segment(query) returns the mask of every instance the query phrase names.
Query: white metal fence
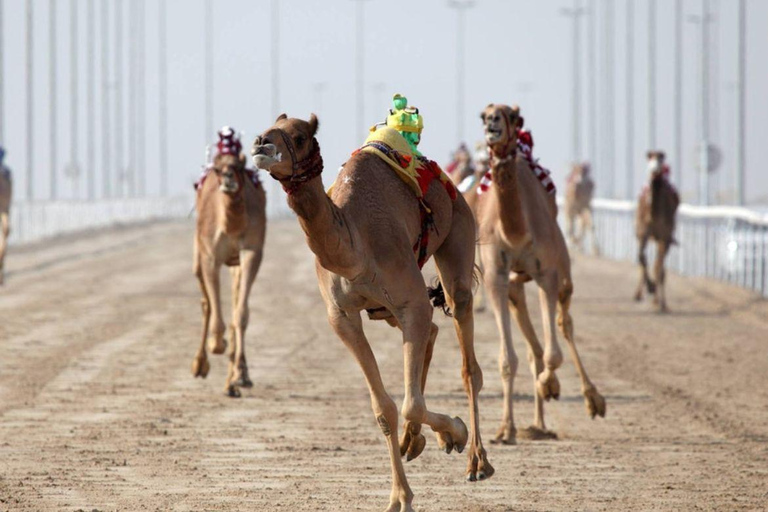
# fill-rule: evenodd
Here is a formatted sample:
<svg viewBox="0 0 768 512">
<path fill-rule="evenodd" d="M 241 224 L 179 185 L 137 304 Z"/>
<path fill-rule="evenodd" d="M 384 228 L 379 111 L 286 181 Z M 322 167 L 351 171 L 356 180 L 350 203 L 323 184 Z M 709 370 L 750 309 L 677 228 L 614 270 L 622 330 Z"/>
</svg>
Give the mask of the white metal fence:
<svg viewBox="0 0 768 512">
<path fill-rule="evenodd" d="M 675 237 L 678 243 L 672 249 L 667 259 L 667 268 L 683 275 L 710 278 L 728 282 L 754 291 L 768 298 L 768 215 L 761 215 L 745 208 L 725 207 L 701 207 L 684 204 L 678 210 Z M 634 202 L 596 199 L 593 203 L 596 233 L 602 256 L 615 260 L 638 261 L 638 250 L 634 223 L 635 207 Z M 649 257 L 655 257 L 653 244 L 649 244 Z"/>
<path fill-rule="evenodd" d="M 13 203 L 10 210 L 11 232 L 9 245 L 15 245 L 43 240 L 51 237 L 85 230 L 110 227 L 114 225 L 168 219 L 180 219 L 194 216 L 194 194 L 169 198 L 153 198 L 98 200 L 94 202 L 70 200 Z M 285 194 L 277 181 L 266 179 L 261 180 L 267 192 L 267 216 L 272 219 L 289 216 L 291 212 L 286 203 Z"/>
</svg>

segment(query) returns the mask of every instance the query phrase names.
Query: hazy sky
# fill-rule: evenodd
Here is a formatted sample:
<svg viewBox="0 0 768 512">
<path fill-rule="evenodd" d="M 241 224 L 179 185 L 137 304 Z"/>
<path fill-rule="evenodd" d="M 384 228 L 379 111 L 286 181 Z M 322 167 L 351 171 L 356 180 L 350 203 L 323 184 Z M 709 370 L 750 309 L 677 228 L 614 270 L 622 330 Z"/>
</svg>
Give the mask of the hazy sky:
<svg viewBox="0 0 768 512">
<path fill-rule="evenodd" d="M 470 144 L 482 137 L 478 114 L 488 102 L 519 103 L 536 143 L 535 155 L 554 172 L 558 185 L 562 185 L 571 151 L 571 22 L 559 12 L 574 2 L 558 0 L 478 0 L 466 16 L 466 108 L 461 117 Z M 365 2 L 365 34 L 366 124 L 382 120 L 393 92 L 404 93 L 424 114 L 425 126 L 421 147 L 424 153 L 444 164 L 456 143 L 455 35 L 456 15 L 443 0 L 372 0 Z M 314 110 L 320 117 L 319 139 L 326 164 L 325 182 L 329 184 L 339 166 L 367 134 L 355 132 L 354 0 L 280 0 L 280 110 L 305 119 Z M 229 124 L 246 133 L 246 148 L 254 135 L 271 125 L 270 2 L 266 0 L 214 0 L 215 126 Z M 204 0 L 168 0 L 169 84 L 169 161 L 172 192 L 188 191 L 204 157 Z M 768 47 L 768 1 L 748 0 L 747 199 L 768 203 L 768 179 L 763 169 L 768 150 L 763 140 L 768 130 L 768 66 L 764 65 Z M 713 107 L 713 136 L 725 151 L 724 166 L 715 178 L 726 193 L 733 183 L 733 146 L 735 139 L 736 0 L 709 0 L 717 12 L 712 26 L 717 40 Z M 17 191 L 23 190 L 25 162 L 24 0 L 4 0 L 2 35 L 5 46 L 4 82 L 7 161 L 17 174 Z M 624 192 L 626 115 L 625 72 L 626 0 L 613 1 L 615 19 L 614 45 L 605 42 L 601 21 L 608 0 L 581 0 L 581 6 L 597 6 L 598 73 L 602 68 L 606 48 L 613 49 L 615 72 L 614 137 L 598 126 L 598 147 L 614 147 L 617 195 Z M 48 66 L 48 1 L 33 0 L 35 28 L 35 195 L 43 199 L 47 193 L 49 135 Z M 684 193 L 686 200 L 696 200 L 696 179 L 693 156 L 697 129 L 698 59 L 699 29 L 687 21 L 684 30 Z M 658 0 L 657 48 L 658 52 L 658 145 L 672 153 L 673 61 L 673 0 Z M 635 0 L 634 133 L 636 189 L 641 186 L 647 142 L 647 0 Z M 148 190 L 157 192 L 157 19 L 158 1 L 145 0 Z M 59 160 L 63 195 L 71 194 L 71 184 L 62 172 L 69 159 L 69 0 L 57 0 Z M 77 0 L 80 17 L 80 160 L 85 161 L 85 0 Z M 100 168 L 100 85 L 96 93 L 97 175 Z M 701 14 L 701 0 L 684 0 L 684 16 Z M 583 152 L 588 148 L 586 102 L 582 107 Z M 99 80 L 100 31 L 97 26 L 96 75 Z M 114 72 L 114 40 L 109 42 L 111 76 Z M 674 180 L 680 179 L 677 159 L 671 154 Z M 96 22 L 105 0 L 96 0 Z M 127 70 L 123 71 L 123 93 L 127 94 Z M 582 64 L 586 66 L 587 46 L 582 45 Z M 117 0 L 127 14 L 129 0 Z M 110 17 L 110 32 L 114 37 L 114 18 Z M 112 17 L 116 0 L 109 0 Z M 586 86 L 586 67 L 581 75 Z M 604 86 L 599 79 L 599 98 Z M 586 19 L 581 33 L 586 37 Z"/>
</svg>

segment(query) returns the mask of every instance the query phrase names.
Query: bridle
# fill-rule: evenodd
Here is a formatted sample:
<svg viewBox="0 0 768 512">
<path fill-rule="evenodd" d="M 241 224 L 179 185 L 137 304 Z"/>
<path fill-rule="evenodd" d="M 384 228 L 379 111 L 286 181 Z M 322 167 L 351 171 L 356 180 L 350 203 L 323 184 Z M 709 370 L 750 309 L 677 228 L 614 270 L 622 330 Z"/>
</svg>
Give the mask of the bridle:
<svg viewBox="0 0 768 512">
<path fill-rule="evenodd" d="M 491 145 L 488 145 L 489 155 L 489 161 L 492 162 L 495 158 L 498 163 L 505 162 L 515 158 L 517 151 L 517 145 L 515 140 L 513 140 L 509 117 L 505 112 L 502 117 L 503 117 L 505 124 L 507 136 L 507 140 L 503 147 L 504 156 L 497 156 Z"/>
<path fill-rule="evenodd" d="M 313 136 L 312 141 L 312 148 L 308 156 L 302 160 L 298 160 L 296 156 L 296 150 L 290 137 L 283 129 L 277 128 L 272 128 L 279 133 L 289 153 L 292 164 L 292 172 L 290 176 L 286 177 L 278 177 L 271 173 L 270 176 L 274 179 L 280 182 L 283 188 L 288 195 L 292 195 L 305 183 L 319 176 L 323 170 L 323 162 L 318 142 Z M 302 171 L 299 175 L 296 171 Z"/>
</svg>

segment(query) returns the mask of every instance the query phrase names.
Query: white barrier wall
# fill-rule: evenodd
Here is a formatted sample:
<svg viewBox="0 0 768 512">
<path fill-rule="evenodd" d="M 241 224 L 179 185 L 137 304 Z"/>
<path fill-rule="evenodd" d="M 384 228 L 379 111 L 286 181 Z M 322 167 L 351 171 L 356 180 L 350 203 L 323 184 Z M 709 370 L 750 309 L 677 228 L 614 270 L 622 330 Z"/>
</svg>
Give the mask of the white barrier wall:
<svg viewBox="0 0 768 512">
<path fill-rule="evenodd" d="M 684 204 L 678 210 L 675 237 L 678 243 L 672 249 L 667 258 L 667 268 L 680 274 L 722 280 L 749 289 L 768 297 L 768 216 L 758 214 L 745 208 L 725 207 L 701 207 Z M 638 248 L 634 227 L 635 204 L 628 201 L 596 199 L 593 203 L 596 233 L 602 256 L 612 259 L 637 262 L 638 258 Z M 648 253 L 651 263 L 655 257 L 654 244 L 649 242 Z"/>
<path fill-rule="evenodd" d="M 50 202 L 46 201 L 27 203 L 13 203 L 10 210 L 11 230 L 9 244 L 14 245 L 33 242 L 60 235 L 122 224 L 168 219 L 194 218 L 194 193 L 182 197 L 99 200 L 94 202 L 67 200 Z M 290 212 L 285 200 L 284 193 L 276 181 L 262 181 L 267 193 L 267 214 L 269 218 L 278 218 L 288 216 Z"/>
</svg>

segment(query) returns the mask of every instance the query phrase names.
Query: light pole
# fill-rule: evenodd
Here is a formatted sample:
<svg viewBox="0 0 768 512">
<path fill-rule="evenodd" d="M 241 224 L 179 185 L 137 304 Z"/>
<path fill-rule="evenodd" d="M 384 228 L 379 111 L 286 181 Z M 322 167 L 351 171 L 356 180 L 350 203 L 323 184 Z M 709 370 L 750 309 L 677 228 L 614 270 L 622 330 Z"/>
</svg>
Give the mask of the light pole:
<svg viewBox="0 0 768 512">
<path fill-rule="evenodd" d="M 158 90 L 159 98 L 158 118 L 159 140 L 160 180 L 160 196 L 165 198 L 168 194 L 168 161 L 167 138 L 167 70 L 167 4 L 166 0 L 159 0 L 158 5 L 158 74 L 159 86 Z"/>
<path fill-rule="evenodd" d="M 647 71 L 648 87 L 648 114 L 647 137 L 648 149 L 653 150 L 657 149 L 656 146 L 656 0 L 648 0 L 648 56 L 647 61 L 648 67 Z"/>
<path fill-rule="evenodd" d="M 95 27 L 94 0 L 88 0 L 87 7 L 87 53 L 88 57 L 87 62 L 87 82 L 86 86 L 87 94 L 86 102 L 87 106 L 87 138 L 86 142 L 87 148 L 87 199 L 92 202 L 95 198 L 95 145 L 94 141 L 95 121 Z"/>
<path fill-rule="evenodd" d="M 737 71 L 737 92 L 738 96 L 737 103 L 737 140 L 736 163 L 736 201 L 739 206 L 743 206 L 746 200 L 745 195 L 745 114 L 746 104 L 745 100 L 746 86 L 746 0 L 739 0 L 738 7 L 738 48 Z"/>
<path fill-rule="evenodd" d="M 279 61 L 279 32 L 280 20 L 278 0 L 272 0 L 271 7 L 272 22 L 270 27 L 271 31 L 271 102 L 272 118 L 268 121 L 273 122 L 280 113 L 280 98 L 279 94 L 280 90 Z"/>
<path fill-rule="evenodd" d="M 683 65 L 682 32 L 683 34 L 682 17 L 683 9 L 682 0 L 675 0 L 675 50 L 674 93 L 675 97 L 674 112 L 674 141 L 676 164 L 678 168 L 677 179 L 677 184 L 681 195 L 685 194 L 684 193 L 683 175 L 684 173 L 682 143 L 683 115 L 683 97 L 682 87 Z"/>
<path fill-rule="evenodd" d="M 4 142 L 4 118 L 5 114 L 4 105 L 4 48 L 3 43 L 4 35 L 0 29 L 0 146 L 2 146 Z M 0 0 L 0 27 L 3 27 L 3 0 Z"/>
<path fill-rule="evenodd" d="M 114 122 L 115 126 L 114 132 L 115 140 L 115 170 L 117 179 L 115 190 L 116 195 L 123 196 L 124 192 L 124 179 L 125 177 L 123 163 L 123 125 L 124 121 L 123 112 L 123 98 L 122 83 L 123 61 L 123 32 L 122 28 L 123 20 L 123 0 L 115 0 L 115 10 L 114 14 L 115 28 L 114 68 L 115 118 Z"/>
<path fill-rule="evenodd" d="M 596 0 L 589 0 L 587 24 L 588 36 L 587 63 L 588 85 L 588 120 L 589 144 L 588 157 L 592 169 L 595 176 L 597 176 L 598 169 L 597 154 L 597 110 L 596 59 L 596 19 L 597 15 Z"/>
<path fill-rule="evenodd" d="M 581 145 L 579 125 L 580 125 L 580 50 L 580 17 L 586 12 L 580 6 L 580 0 L 574 0 L 574 4 L 573 8 L 565 8 L 561 9 L 561 14 L 571 19 L 573 23 L 572 36 L 572 95 L 571 99 L 572 107 L 572 161 L 576 162 L 580 160 L 580 153 Z"/>
<path fill-rule="evenodd" d="M 709 62 L 709 25 L 710 21 L 709 0 L 702 0 L 702 16 L 690 16 L 689 22 L 701 24 L 699 55 L 699 67 L 701 88 L 699 93 L 698 126 L 699 193 L 699 203 L 705 206 L 709 205 L 710 186 L 709 179 Z"/>
<path fill-rule="evenodd" d="M 100 23 L 101 69 L 102 92 L 101 95 L 101 124 L 102 131 L 101 135 L 102 155 L 102 194 L 103 198 L 108 199 L 112 197 L 112 175 L 110 165 L 111 164 L 110 109 L 109 92 L 110 94 L 109 69 L 109 2 L 106 1 L 101 3 Z"/>
<path fill-rule="evenodd" d="M 356 106 L 355 113 L 356 117 L 354 141 L 355 145 L 359 143 L 359 138 L 364 137 L 365 131 L 365 108 L 364 85 L 364 64 L 365 50 L 364 46 L 365 42 L 364 33 L 364 7 L 363 3 L 368 0 L 355 0 L 355 90 Z"/>
<path fill-rule="evenodd" d="M 26 115 L 26 159 L 27 167 L 25 189 L 26 187 L 26 201 L 31 202 L 34 198 L 33 181 L 34 157 L 33 146 L 34 124 L 34 103 L 33 58 L 34 51 L 33 42 L 33 0 L 27 0 L 26 5 L 25 27 L 26 37 Z"/>
<path fill-rule="evenodd" d="M 206 146 L 214 131 L 213 120 L 213 91 L 214 87 L 213 82 L 213 6 L 212 0 L 206 0 L 205 5 L 205 137 L 204 139 Z"/>
<path fill-rule="evenodd" d="M 626 105 L 626 153 L 625 162 L 626 170 L 625 199 L 631 200 L 634 194 L 634 99 L 634 9 L 633 0 L 627 0 L 626 5 Z"/>
<path fill-rule="evenodd" d="M 80 180 L 79 167 L 77 162 L 78 136 L 79 122 L 78 115 L 78 47 L 77 43 L 78 35 L 77 16 L 78 18 L 77 4 L 77 0 L 70 0 L 70 82 L 71 86 L 70 97 L 70 156 L 69 173 L 73 188 L 73 197 L 78 199 L 80 193 L 79 186 Z"/>
<path fill-rule="evenodd" d="M 448 0 L 448 6 L 456 10 L 457 15 L 456 62 L 456 78 L 457 110 L 456 135 L 457 143 L 464 142 L 465 99 L 465 86 L 465 17 L 466 11 L 475 5 L 474 0 Z"/>
<path fill-rule="evenodd" d="M 49 130 L 50 146 L 49 159 L 50 157 L 49 196 L 50 200 L 57 200 L 57 125 L 57 64 L 56 7 L 55 0 L 49 0 L 49 95 L 50 99 L 49 108 Z"/>
</svg>

